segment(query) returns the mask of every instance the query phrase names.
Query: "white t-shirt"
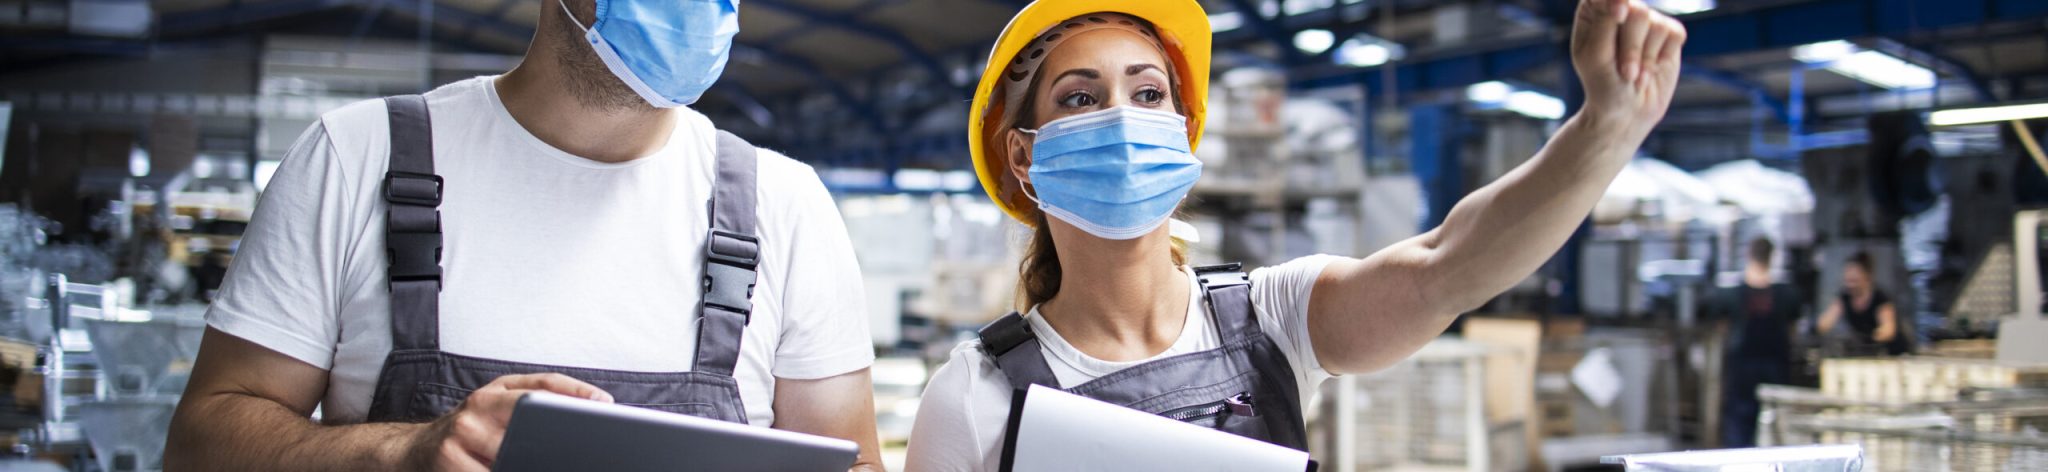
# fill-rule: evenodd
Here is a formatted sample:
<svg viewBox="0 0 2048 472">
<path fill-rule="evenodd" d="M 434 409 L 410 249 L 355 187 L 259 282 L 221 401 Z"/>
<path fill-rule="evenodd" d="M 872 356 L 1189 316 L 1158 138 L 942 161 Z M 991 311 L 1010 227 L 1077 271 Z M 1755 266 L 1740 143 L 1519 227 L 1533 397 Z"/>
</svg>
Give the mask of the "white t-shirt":
<svg viewBox="0 0 2048 472">
<path fill-rule="evenodd" d="M 686 108 L 665 147 L 651 155 L 619 164 L 582 159 L 546 144 L 522 128 L 503 107 L 490 76 L 452 83 L 428 93 L 437 173 L 444 177 L 444 288 L 440 296 L 440 346 L 450 353 L 527 363 L 648 372 L 688 372 L 693 361 L 708 200 L 714 172 L 714 128 L 704 116 Z M 322 405 L 325 422 L 363 422 L 391 342 L 384 229 L 387 205 L 379 193 L 388 165 L 388 119 L 381 99 L 352 104 L 327 113 L 293 145 L 263 194 L 218 298 L 206 315 L 211 327 L 329 371 L 329 385 Z M 735 375 L 750 423 L 771 426 L 774 380 L 826 378 L 868 367 L 874 359 L 865 309 L 863 282 L 846 232 L 834 203 L 811 167 L 764 149 L 759 154 L 758 203 L 761 260 L 751 322 L 745 329 Z"/>
<path fill-rule="evenodd" d="M 953 348 L 952 358 L 935 373 L 922 396 L 911 438 L 906 471 L 997 471 L 1014 388 L 992 359 L 982 352 L 979 340 L 968 340 Z M 1323 268 L 1337 256 L 1316 255 L 1253 271 L 1250 297 L 1261 329 L 1274 341 L 1292 368 L 1300 392 L 1299 407 L 1310 405 L 1322 382 L 1331 377 L 1315 356 L 1308 333 L 1307 312 L 1312 289 Z M 1171 356 L 1220 348 L 1217 328 L 1211 320 L 1197 280 L 1188 272 L 1188 282 L 1193 288 L 1183 331 L 1171 347 L 1148 359 L 1116 363 L 1091 357 L 1071 345 L 1037 314 L 1036 306 L 1025 316 L 1039 340 L 1046 361 L 1061 385 L 1077 385 L 1130 367 Z"/>
</svg>

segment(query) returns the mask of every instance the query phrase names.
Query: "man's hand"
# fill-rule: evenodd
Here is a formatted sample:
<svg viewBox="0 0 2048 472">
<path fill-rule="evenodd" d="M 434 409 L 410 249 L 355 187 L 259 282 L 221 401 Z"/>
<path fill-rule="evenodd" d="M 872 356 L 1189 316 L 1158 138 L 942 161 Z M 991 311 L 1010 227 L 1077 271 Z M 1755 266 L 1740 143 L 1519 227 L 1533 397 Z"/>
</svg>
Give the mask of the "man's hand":
<svg viewBox="0 0 2048 472">
<path fill-rule="evenodd" d="M 1622 126 L 1631 138 L 1642 139 L 1665 114 L 1679 79 L 1682 47 L 1687 37 L 1686 29 L 1679 22 L 1648 7 L 1639 0 L 1580 0 L 1571 39 L 1572 60 L 1586 93 L 1583 113 L 1601 125 Z"/>
<path fill-rule="evenodd" d="M 412 470 L 486 472 L 494 462 L 516 403 L 526 393 L 543 391 L 610 403 L 614 400 L 611 395 L 592 385 L 561 374 L 545 373 L 500 377 L 469 395 L 458 409 L 444 416 L 420 431 L 413 439 L 408 461 Z"/>
</svg>

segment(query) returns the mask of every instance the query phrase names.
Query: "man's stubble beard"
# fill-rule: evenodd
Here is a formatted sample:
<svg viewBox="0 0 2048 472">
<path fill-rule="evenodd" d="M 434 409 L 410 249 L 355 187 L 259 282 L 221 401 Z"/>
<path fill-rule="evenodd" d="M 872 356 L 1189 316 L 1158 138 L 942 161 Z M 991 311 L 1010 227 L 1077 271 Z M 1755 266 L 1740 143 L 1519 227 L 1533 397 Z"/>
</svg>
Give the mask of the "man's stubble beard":
<svg viewBox="0 0 2048 472">
<path fill-rule="evenodd" d="M 552 33 L 553 39 L 549 43 L 563 76 L 563 81 L 572 96 L 585 107 L 610 113 L 631 112 L 651 112 L 656 110 L 618 77 L 614 75 L 597 55 L 594 49 L 596 45 L 588 43 L 584 38 L 584 31 L 574 24 L 575 18 L 565 18 L 563 23 Z M 589 9 L 594 10 L 594 2 L 574 2 Z M 578 11 L 577 15 L 592 15 L 592 11 Z"/>
</svg>

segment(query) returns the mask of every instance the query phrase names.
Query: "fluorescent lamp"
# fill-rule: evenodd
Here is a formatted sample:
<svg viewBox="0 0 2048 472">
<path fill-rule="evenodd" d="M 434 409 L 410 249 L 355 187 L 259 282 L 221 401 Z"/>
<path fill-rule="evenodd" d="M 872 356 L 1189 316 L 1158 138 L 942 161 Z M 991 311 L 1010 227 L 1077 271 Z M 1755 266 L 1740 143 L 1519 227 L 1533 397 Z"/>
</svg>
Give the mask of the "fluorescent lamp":
<svg viewBox="0 0 2048 472">
<path fill-rule="evenodd" d="M 1973 108 L 1935 111 L 1929 115 L 1929 125 L 1934 126 L 1952 126 L 1991 123 L 2015 120 L 2035 119 L 2048 117 L 2048 103 L 2032 103 L 2028 104 L 2005 105 Z"/>
<path fill-rule="evenodd" d="M 899 169 L 894 175 L 893 181 L 896 188 L 908 191 L 930 191 L 940 189 L 943 183 L 943 176 L 939 171 L 924 169 Z"/>
<path fill-rule="evenodd" d="M 1466 95 L 1470 101 L 1485 104 L 1491 104 L 1503 102 L 1514 92 L 1513 87 L 1503 82 L 1497 81 L 1488 81 L 1467 86 Z"/>
<path fill-rule="evenodd" d="M 1878 51 L 1863 50 L 1848 41 L 1836 40 L 1798 46 L 1793 49 L 1792 54 L 1795 59 L 1811 64 L 1825 64 L 1825 68 L 1838 74 L 1884 88 L 1895 89 L 1919 89 L 1933 87 L 1937 82 L 1937 76 L 1932 70 Z"/>
<path fill-rule="evenodd" d="M 1338 65 L 1357 67 L 1372 67 L 1405 57 L 1405 49 L 1399 44 L 1366 34 L 1359 34 L 1348 39 L 1338 46 L 1333 58 Z"/>
<path fill-rule="evenodd" d="M 1335 36 L 1332 31 L 1321 29 L 1309 29 L 1297 33 L 1293 39 L 1294 47 L 1308 54 L 1319 54 L 1330 49 L 1335 43 Z"/>
<path fill-rule="evenodd" d="M 1860 50 L 1855 45 L 1843 40 L 1830 41 L 1808 44 L 1793 48 L 1792 55 L 1796 60 L 1807 63 L 1819 63 L 1833 61 L 1850 55 Z"/>
<path fill-rule="evenodd" d="M 1566 110 L 1566 106 L 1562 100 L 1535 91 L 1516 91 L 1509 95 L 1504 107 L 1511 111 L 1532 117 L 1552 120 L 1562 118 Z"/>
<path fill-rule="evenodd" d="M 1243 22 L 1243 16 L 1238 12 L 1232 11 L 1230 12 L 1218 13 L 1209 15 L 1209 22 L 1213 33 L 1219 33 L 1234 30 L 1240 28 Z"/>
<path fill-rule="evenodd" d="M 1669 15 L 1682 15 L 1707 11 L 1716 8 L 1716 0 L 1648 0 L 1648 5 Z"/>
<path fill-rule="evenodd" d="M 1283 12 L 1287 16 L 1299 15 L 1333 7 L 1337 3 L 1333 0 L 1293 0 L 1286 3 L 1281 7 Z"/>
<path fill-rule="evenodd" d="M 978 185 L 978 180 L 972 171 L 941 171 L 925 169 L 900 169 L 894 174 L 893 181 L 895 187 L 900 190 L 909 191 L 950 191 L 954 192 L 963 191 L 974 185 Z"/>
<path fill-rule="evenodd" d="M 1391 53 L 1386 47 L 1376 43 L 1358 44 L 1348 40 L 1345 44 L 1341 45 L 1335 55 L 1335 59 L 1339 64 L 1357 67 L 1371 67 L 1384 64 L 1390 59 Z"/>
<path fill-rule="evenodd" d="M 1862 51 L 1833 62 L 1828 69 L 1837 73 L 1885 88 L 1896 89 L 1920 89 L 1934 87 L 1937 81 L 1936 74 L 1930 69 L 1912 64 L 1878 51 Z"/>
</svg>

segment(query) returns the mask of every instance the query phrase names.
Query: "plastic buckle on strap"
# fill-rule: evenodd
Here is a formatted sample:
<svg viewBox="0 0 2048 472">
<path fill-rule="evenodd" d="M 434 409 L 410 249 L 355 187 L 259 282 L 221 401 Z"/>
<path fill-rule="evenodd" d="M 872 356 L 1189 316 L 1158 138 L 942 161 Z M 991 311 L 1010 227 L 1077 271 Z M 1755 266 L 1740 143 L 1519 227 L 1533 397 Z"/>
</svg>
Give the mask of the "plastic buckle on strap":
<svg viewBox="0 0 2048 472">
<path fill-rule="evenodd" d="M 1202 287 L 1209 289 L 1227 287 L 1239 285 L 1249 285 L 1248 275 L 1242 272 L 1234 271 L 1229 272 L 1218 272 L 1198 274 L 1198 279 Z"/>
<path fill-rule="evenodd" d="M 1212 265 L 1196 266 L 1193 270 L 1198 274 L 1221 273 L 1241 272 L 1243 267 L 1241 262 L 1233 262 L 1229 263 L 1217 264 Z"/>
<path fill-rule="evenodd" d="M 410 281 L 433 281 L 438 286 L 441 280 L 442 270 L 440 263 L 442 244 L 442 234 L 438 232 L 395 232 L 387 235 L 387 248 L 389 260 L 389 282 Z"/>
<path fill-rule="evenodd" d="M 756 284 L 759 255 L 759 241 L 756 237 L 720 230 L 712 229 L 706 243 L 706 259 L 702 302 L 706 305 L 745 315 L 750 319 L 752 310 L 751 293 Z"/>
<path fill-rule="evenodd" d="M 436 207 L 441 203 L 444 180 L 440 175 L 395 171 L 388 171 L 384 180 L 385 198 L 388 202 L 432 207 Z"/>
<path fill-rule="evenodd" d="M 1000 317 L 981 328 L 977 333 L 981 341 L 981 349 L 991 357 L 999 357 L 1035 338 L 1035 334 L 1029 328 L 1026 321 L 1019 315 L 1013 313 Z"/>
</svg>

